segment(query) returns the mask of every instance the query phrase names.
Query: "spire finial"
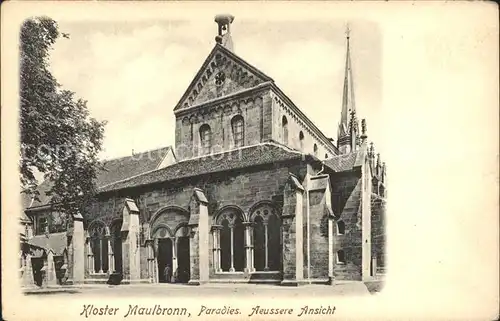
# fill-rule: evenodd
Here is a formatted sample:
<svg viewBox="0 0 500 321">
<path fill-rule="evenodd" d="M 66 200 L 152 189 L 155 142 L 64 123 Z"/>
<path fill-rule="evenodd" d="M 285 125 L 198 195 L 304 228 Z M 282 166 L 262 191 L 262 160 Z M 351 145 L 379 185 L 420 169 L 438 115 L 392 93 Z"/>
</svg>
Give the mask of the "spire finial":
<svg viewBox="0 0 500 321">
<path fill-rule="evenodd" d="M 350 27 L 348 22 L 346 25 L 345 35 L 346 33 L 346 38 L 349 39 L 350 37 L 350 30 L 351 32 Z"/>
<path fill-rule="evenodd" d="M 363 142 L 365 142 L 367 137 L 367 132 L 366 121 L 367 120 L 363 119 L 361 121 L 361 134 L 360 138 L 361 138 Z"/>
</svg>

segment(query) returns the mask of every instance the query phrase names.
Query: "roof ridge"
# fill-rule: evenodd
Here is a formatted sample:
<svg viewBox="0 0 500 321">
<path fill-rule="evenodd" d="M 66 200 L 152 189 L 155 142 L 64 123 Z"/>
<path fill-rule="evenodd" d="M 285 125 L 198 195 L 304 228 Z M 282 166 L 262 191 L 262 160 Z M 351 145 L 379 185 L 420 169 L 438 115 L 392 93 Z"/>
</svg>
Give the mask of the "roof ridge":
<svg viewBox="0 0 500 321">
<path fill-rule="evenodd" d="M 260 146 L 271 145 L 279 148 L 287 152 L 299 155 L 305 155 L 298 151 L 292 149 L 284 148 L 284 146 L 276 143 L 272 141 L 265 141 L 267 142 L 262 142 L 255 144 L 232 149 L 217 153 L 198 156 L 182 160 L 165 167 L 159 168 L 141 173 L 133 176 L 128 177 L 124 179 L 107 184 L 98 188 L 101 190 L 106 189 L 106 188 L 115 184 L 126 182 L 135 178 L 156 172 L 164 170 L 173 166 L 177 165 L 191 161 L 200 159 L 208 157 L 214 157 L 214 156 L 226 154 L 238 151 L 242 151 L 247 149 L 254 148 Z"/>
<path fill-rule="evenodd" d="M 184 109 L 181 104 L 188 96 L 192 89 L 195 85 L 198 78 L 202 76 L 202 71 L 206 68 L 211 60 L 215 55 L 215 54 L 219 49 L 230 58 L 235 60 L 240 63 L 246 68 L 263 78 L 264 82 L 274 82 L 274 80 L 262 71 L 253 65 L 248 62 L 244 59 L 230 50 L 221 45 L 216 43 L 201 65 L 184 92 L 179 100 L 175 105 L 174 109 L 174 113 Z"/>
<path fill-rule="evenodd" d="M 164 149 L 171 149 L 172 147 L 172 145 L 168 145 L 163 147 L 155 148 L 144 151 L 139 152 L 131 155 L 125 156 L 121 156 L 105 159 L 104 159 L 100 161 L 101 163 L 111 161 L 133 157 L 140 154 L 144 154 L 147 153 Z"/>
</svg>

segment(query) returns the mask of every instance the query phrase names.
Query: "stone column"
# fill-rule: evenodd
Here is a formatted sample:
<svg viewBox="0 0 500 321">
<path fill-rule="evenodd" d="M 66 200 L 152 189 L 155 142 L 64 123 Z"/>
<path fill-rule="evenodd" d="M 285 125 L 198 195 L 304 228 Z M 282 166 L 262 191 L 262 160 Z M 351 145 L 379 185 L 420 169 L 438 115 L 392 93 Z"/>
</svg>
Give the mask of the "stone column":
<svg viewBox="0 0 500 321">
<path fill-rule="evenodd" d="M 246 222 L 245 224 L 244 222 L 245 228 L 245 238 L 246 258 L 247 267 L 245 268 L 247 272 L 251 273 L 255 271 L 254 264 L 253 249 L 252 236 L 253 228 L 253 224 L 250 222 Z"/>
<path fill-rule="evenodd" d="M 265 264 L 264 271 L 269 271 L 268 260 L 268 222 L 266 219 L 263 223 L 264 227 L 264 238 L 265 256 Z"/>
<path fill-rule="evenodd" d="M 108 274 L 112 274 L 115 270 L 113 247 L 112 245 L 111 236 L 108 231 L 106 237 L 108 249 Z"/>
<path fill-rule="evenodd" d="M 210 253 L 208 248 L 209 238 L 208 200 L 201 189 L 195 188 L 190 203 L 190 215 L 189 226 L 191 230 L 190 235 L 190 264 L 191 270 L 189 284 L 194 285 L 200 285 L 209 281 L 209 257 Z"/>
<path fill-rule="evenodd" d="M 83 225 L 83 218 L 81 214 L 77 214 L 73 216 L 73 233 L 72 237 L 73 259 L 72 265 L 73 271 L 73 284 L 80 284 L 84 282 L 85 274 L 85 253 L 84 249 L 85 245 L 85 235 Z"/>
<path fill-rule="evenodd" d="M 153 244 L 153 248 L 155 252 L 154 267 L 154 275 L 155 283 L 159 283 L 159 275 L 160 271 L 158 271 L 158 253 L 159 239 L 157 238 L 155 238 Z"/>
<path fill-rule="evenodd" d="M 282 219 L 283 217 L 283 280 L 281 284 L 295 286 L 304 283 L 304 267 L 303 242 L 304 238 L 303 233 L 304 222 L 303 213 L 303 197 L 304 189 L 295 176 L 291 173 L 284 192 L 284 201 Z"/>
<path fill-rule="evenodd" d="M 154 283 L 155 282 L 154 273 L 154 255 L 153 240 L 149 239 L 147 241 L 146 239 L 147 249 L 147 260 L 148 264 L 147 267 L 148 279 L 150 283 Z"/>
<path fill-rule="evenodd" d="M 221 226 L 215 225 L 212 226 L 213 246 L 213 262 L 214 272 L 216 273 L 220 272 L 220 230 Z"/>
<path fill-rule="evenodd" d="M 121 231 L 122 233 L 122 244 L 123 266 L 123 278 L 132 283 L 140 280 L 140 255 L 139 232 L 139 211 L 135 202 L 131 199 L 126 199 L 124 208 L 123 209 L 123 222 Z"/>
<path fill-rule="evenodd" d="M 334 283 L 334 252 L 333 254 L 334 246 L 334 239 L 333 226 L 334 222 L 332 217 L 329 217 L 328 220 L 328 268 L 329 282 L 332 286 Z"/>
<path fill-rule="evenodd" d="M 230 240 L 231 258 L 231 262 L 229 272 L 235 272 L 234 263 L 234 226 L 232 225 L 230 225 Z"/>
<path fill-rule="evenodd" d="M 47 285 L 49 286 L 53 286 L 57 285 L 57 280 L 55 267 L 54 260 L 54 254 L 50 249 L 47 255 L 47 266 L 46 273 Z"/>
<path fill-rule="evenodd" d="M 104 260 L 104 250 L 103 250 L 105 246 L 108 246 L 105 243 L 105 238 L 104 236 L 100 236 L 99 243 L 100 241 L 100 249 L 99 254 L 100 260 L 99 273 L 103 274 Z"/>
<path fill-rule="evenodd" d="M 177 252 L 177 247 L 178 249 L 177 243 L 178 239 L 176 237 L 172 237 L 174 238 L 171 238 L 172 248 L 172 275 L 174 278 L 174 282 L 178 281 L 177 280 L 177 278 L 175 277 L 177 269 L 178 269 Z"/>
<path fill-rule="evenodd" d="M 88 268 L 89 274 L 91 274 L 95 273 L 94 268 L 94 263 L 92 247 L 92 238 L 88 237 L 87 240 L 87 252 Z"/>
<path fill-rule="evenodd" d="M 25 264 L 23 273 L 22 284 L 23 287 L 33 287 L 34 285 L 34 279 L 32 267 L 31 256 L 30 254 L 26 254 L 25 259 Z"/>
</svg>

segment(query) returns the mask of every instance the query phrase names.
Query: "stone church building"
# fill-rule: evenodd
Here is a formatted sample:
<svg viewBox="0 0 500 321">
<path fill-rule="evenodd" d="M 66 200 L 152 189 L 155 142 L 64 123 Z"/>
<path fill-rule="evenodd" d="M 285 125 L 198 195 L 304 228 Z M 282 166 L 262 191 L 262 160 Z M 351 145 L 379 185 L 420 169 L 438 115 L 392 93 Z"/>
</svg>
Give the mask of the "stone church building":
<svg viewBox="0 0 500 321">
<path fill-rule="evenodd" d="M 355 106 L 348 34 L 347 43 L 343 99 L 339 104 L 341 119 L 336 140 L 327 137 L 301 111 L 268 75 L 249 64 L 234 52 L 231 36 L 233 16 L 221 14 L 214 19 L 218 28 L 214 47 L 173 110 L 175 117 L 175 147 L 167 147 L 102 162 L 104 168 L 97 178 L 98 193 L 92 206 L 72 219 L 52 210 L 50 198 L 44 194 L 51 186 L 50 181 L 40 184 L 40 201 L 25 197 L 22 219 L 20 270 L 24 284 L 105 283 L 113 272 L 122 274 L 122 283 L 145 283 L 174 282 L 194 284 L 213 282 L 244 282 L 295 285 L 307 283 L 335 284 L 334 280 L 366 280 L 385 270 L 385 227 L 386 167 L 369 142 L 365 121 L 358 122 Z"/>
</svg>

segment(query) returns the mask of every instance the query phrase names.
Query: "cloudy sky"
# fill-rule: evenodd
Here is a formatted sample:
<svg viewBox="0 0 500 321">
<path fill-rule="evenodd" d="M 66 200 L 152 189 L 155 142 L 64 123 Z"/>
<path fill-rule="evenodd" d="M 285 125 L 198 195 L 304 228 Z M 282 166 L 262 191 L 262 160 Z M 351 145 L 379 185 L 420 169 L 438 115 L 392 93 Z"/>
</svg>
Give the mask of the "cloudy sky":
<svg viewBox="0 0 500 321">
<path fill-rule="evenodd" d="M 73 21 L 58 20 L 61 32 L 70 33 L 70 39 L 61 38 L 56 44 L 51 56 L 51 63 L 54 74 L 63 87 L 76 92 L 77 96 L 87 100 L 92 116 L 107 121 L 102 157 L 106 158 L 129 155 L 133 149 L 139 151 L 174 144 L 174 107 L 214 45 L 217 28 L 213 15 L 207 15 L 204 19 L 182 20 L 106 21 Z M 327 136 L 336 138 L 337 125 L 340 117 L 341 97 L 346 45 L 345 33 L 346 21 L 337 19 L 329 21 L 270 21 L 239 19 L 237 15 L 232 26 L 233 41 L 238 55 L 270 76 L 306 115 L 310 117 Z M 351 32 L 351 47 L 358 117 L 367 118 L 369 138 L 376 140 L 381 121 L 378 116 L 381 105 L 381 39 L 377 25 L 364 20 L 353 20 L 349 22 Z"/>
</svg>

